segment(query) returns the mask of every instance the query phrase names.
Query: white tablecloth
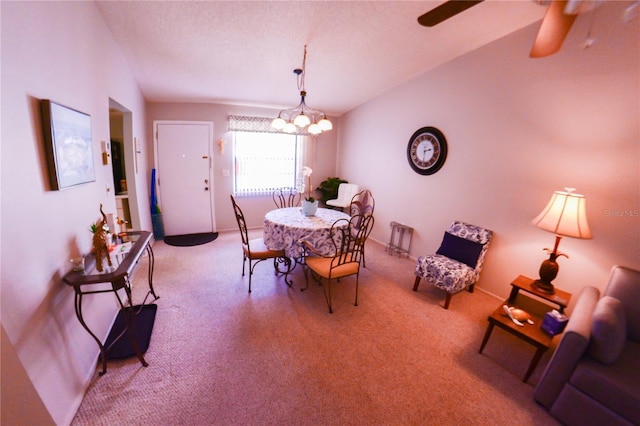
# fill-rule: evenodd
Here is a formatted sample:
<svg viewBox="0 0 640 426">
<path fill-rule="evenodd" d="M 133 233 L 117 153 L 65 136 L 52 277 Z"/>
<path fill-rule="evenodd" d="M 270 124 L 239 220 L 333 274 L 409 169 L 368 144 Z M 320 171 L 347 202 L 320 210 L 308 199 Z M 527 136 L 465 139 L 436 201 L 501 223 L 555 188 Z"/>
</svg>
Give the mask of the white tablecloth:
<svg viewBox="0 0 640 426">
<path fill-rule="evenodd" d="M 349 215 L 337 210 L 318 208 L 315 216 L 305 216 L 302 212 L 300 207 L 291 207 L 272 210 L 265 215 L 263 235 L 265 243 L 271 250 L 284 250 L 288 257 L 297 259 L 302 257 L 304 252 L 303 246 L 298 242 L 302 239 L 306 240 L 323 255 L 331 255 L 335 247 L 330 239 L 330 229 L 334 222 L 342 218 L 349 219 Z"/>
</svg>

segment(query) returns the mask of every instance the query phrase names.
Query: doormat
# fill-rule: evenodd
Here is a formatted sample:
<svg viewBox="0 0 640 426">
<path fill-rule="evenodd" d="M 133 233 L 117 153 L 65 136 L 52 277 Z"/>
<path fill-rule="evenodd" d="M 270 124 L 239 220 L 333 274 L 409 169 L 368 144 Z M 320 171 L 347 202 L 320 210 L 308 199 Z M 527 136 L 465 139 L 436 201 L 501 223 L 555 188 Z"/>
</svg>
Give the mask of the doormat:
<svg viewBox="0 0 640 426">
<path fill-rule="evenodd" d="M 169 245 L 174 246 L 186 247 L 187 246 L 193 246 L 205 244 L 215 240 L 219 234 L 216 232 L 212 233 L 203 233 L 191 234 L 168 236 L 164 236 L 164 242 Z"/>
<path fill-rule="evenodd" d="M 126 331 L 125 319 L 123 310 L 121 309 L 117 316 L 113 326 L 105 343 L 105 348 L 107 348 L 107 359 L 122 359 L 137 356 L 129 338 L 129 331 Z M 141 353 L 145 353 L 149 346 L 158 305 L 152 304 L 142 306 L 138 305 L 133 307 L 134 312 L 137 312 L 134 319 L 135 340 L 139 348 Z M 118 340 L 118 337 L 123 331 L 125 332 Z"/>
</svg>

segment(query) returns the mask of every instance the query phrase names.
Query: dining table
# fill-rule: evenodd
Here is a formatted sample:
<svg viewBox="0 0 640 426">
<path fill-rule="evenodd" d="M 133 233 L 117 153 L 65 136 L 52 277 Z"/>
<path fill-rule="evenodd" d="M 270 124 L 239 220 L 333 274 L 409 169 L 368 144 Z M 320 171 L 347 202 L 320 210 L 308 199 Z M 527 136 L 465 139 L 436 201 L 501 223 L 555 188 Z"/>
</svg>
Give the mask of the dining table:
<svg viewBox="0 0 640 426">
<path fill-rule="evenodd" d="M 331 255 L 335 249 L 330 235 L 330 231 L 333 224 L 340 219 L 350 220 L 350 215 L 340 211 L 324 208 L 318 208 L 315 214 L 307 216 L 302 211 L 301 207 L 294 207 L 280 208 L 269 211 L 264 218 L 263 236 L 265 244 L 272 250 L 285 250 L 286 256 L 298 261 L 304 257 L 304 247 L 300 241 L 306 241 L 310 244 L 322 255 Z M 349 223 L 345 221 L 344 227 Z"/>
</svg>

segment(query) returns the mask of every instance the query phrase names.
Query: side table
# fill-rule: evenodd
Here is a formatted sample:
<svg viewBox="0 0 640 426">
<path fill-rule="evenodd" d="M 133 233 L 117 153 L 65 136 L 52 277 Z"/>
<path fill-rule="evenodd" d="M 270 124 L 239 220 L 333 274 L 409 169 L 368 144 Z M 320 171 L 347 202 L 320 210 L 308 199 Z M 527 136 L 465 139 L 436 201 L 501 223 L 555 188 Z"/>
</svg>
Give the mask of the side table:
<svg viewBox="0 0 640 426">
<path fill-rule="evenodd" d="M 488 341 L 495 325 L 536 347 L 536 351 L 525 374 L 523 382 L 527 382 L 542 356 L 548 349 L 554 337 L 545 332 L 541 327 L 545 314 L 553 309 L 557 309 L 562 313 L 567 306 L 572 295 L 555 287 L 555 294 L 545 294 L 532 287 L 533 279 L 520 275 L 511 284 L 512 288 L 509 298 L 503 303 L 510 307 L 514 307 L 524 310 L 529 314 L 534 323 L 533 325 L 526 323 L 522 326 L 517 325 L 507 316 L 501 304 L 488 318 L 489 323 L 483 338 L 479 351 L 481 354 Z"/>
<path fill-rule="evenodd" d="M 134 319 L 136 315 L 132 301 L 132 292 L 130 278 L 134 273 L 141 255 L 145 252 L 149 255 L 148 278 L 149 289 L 143 305 L 151 294 L 155 301 L 159 298 L 154 291 L 152 282 L 153 278 L 154 258 L 150 243 L 151 233 L 147 231 L 137 231 L 121 234 L 122 243 L 131 243 L 131 247 L 126 253 L 112 254 L 113 268 L 106 265 L 104 272 L 98 272 L 95 268 L 95 258 L 91 253 L 85 257 L 85 271 L 72 271 L 63 276 L 63 281 L 74 288 L 75 296 L 75 313 L 82 326 L 93 338 L 99 346 L 102 360 L 102 370 L 99 375 L 106 374 L 106 362 L 108 349 L 88 326 L 84 319 L 82 309 L 83 295 L 113 292 L 116 296 L 125 320 L 125 330 L 117 337 L 116 341 L 127 334 L 134 350 L 142 365 L 146 367 L 148 364 L 142 354 L 134 337 L 135 333 L 135 326 Z M 126 296 L 126 300 L 124 303 L 118 291 L 124 289 Z"/>
</svg>

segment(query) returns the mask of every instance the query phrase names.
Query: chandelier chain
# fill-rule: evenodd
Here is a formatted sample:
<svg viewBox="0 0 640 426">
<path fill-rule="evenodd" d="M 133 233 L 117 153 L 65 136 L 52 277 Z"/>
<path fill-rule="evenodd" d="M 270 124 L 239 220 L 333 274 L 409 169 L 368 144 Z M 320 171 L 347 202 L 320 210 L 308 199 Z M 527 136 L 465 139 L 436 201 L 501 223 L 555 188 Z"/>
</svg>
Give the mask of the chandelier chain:
<svg viewBox="0 0 640 426">
<path fill-rule="evenodd" d="M 300 91 L 304 91 L 305 89 L 305 83 L 306 65 L 307 45 L 305 45 L 304 48 L 303 60 L 302 65 L 301 72 L 296 72 L 299 70 L 294 70 L 295 73 L 297 73 L 297 80 L 298 90 Z"/>
</svg>

